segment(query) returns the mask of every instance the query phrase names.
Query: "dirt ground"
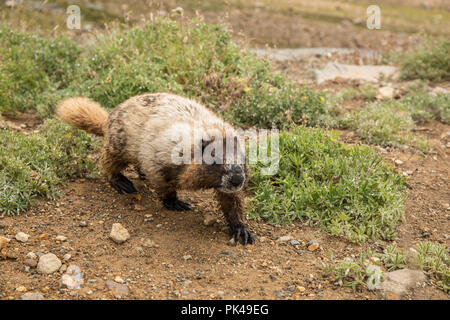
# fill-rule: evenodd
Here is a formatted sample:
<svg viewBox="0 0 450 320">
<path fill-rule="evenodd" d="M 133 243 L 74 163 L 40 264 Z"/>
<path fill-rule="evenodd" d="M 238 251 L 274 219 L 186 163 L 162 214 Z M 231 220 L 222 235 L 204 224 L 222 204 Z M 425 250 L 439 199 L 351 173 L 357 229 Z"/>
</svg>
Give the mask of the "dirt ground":
<svg viewBox="0 0 450 320">
<path fill-rule="evenodd" d="M 249 226 L 256 236 L 256 244 L 244 247 L 226 245 L 229 238 L 226 225 L 211 191 L 182 193 L 180 198 L 193 204 L 193 211 L 174 212 L 164 209 L 156 194 L 130 170 L 129 174 L 138 188 L 140 197 L 117 194 L 104 179 L 80 179 L 72 182 L 63 190 L 64 196 L 54 201 L 39 199 L 27 212 L 15 217 L 0 217 L 0 235 L 13 237 L 18 232 L 28 233 L 30 237 L 26 244 L 13 240 L 8 244 L 8 258 L 0 261 L 0 299 L 17 299 L 26 292 L 41 292 L 45 299 L 326 299 L 386 299 L 379 291 L 354 290 L 335 285 L 321 271 L 322 262 L 329 250 L 339 259 L 357 255 L 359 251 L 368 247 L 380 252 L 391 243 L 385 242 L 370 243 L 359 246 L 342 239 L 330 236 L 318 229 L 299 222 L 287 227 L 277 227 L 254 221 L 248 221 Z M 436 122 L 417 128 L 437 146 L 435 153 L 424 155 L 412 149 L 377 148 L 388 161 L 402 160 L 404 164 L 396 166 L 400 172 L 413 171 L 408 176 L 409 190 L 406 205 L 405 221 L 399 226 L 397 243 L 403 248 L 409 248 L 421 240 L 437 241 L 449 245 L 450 181 L 449 140 L 450 126 Z M 328 23 L 290 20 L 283 15 L 250 12 L 245 9 L 230 13 L 231 25 L 236 32 L 246 29 L 240 40 L 246 39 L 253 47 L 263 43 L 293 47 L 307 46 L 365 48 L 375 49 L 408 48 L 416 46 L 421 37 L 384 31 L 372 32 L 344 23 L 338 24 L 333 30 Z M 80 290 L 60 289 L 62 272 L 44 275 L 32 268 L 27 271 L 24 264 L 27 252 L 54 253 L 62 260 L 66 253 L 72 257 L 62 263 L 78 265 L 83 273 L 84 284 Z M 336 90 L 353 84 L 328 83 L 318 86 L 308 78 L 308 70 L 331 61 L 347 63 L 369 63 L 357 57 L 332 55 L 324 57 L 310 56 L 300 60 L 275 64 L 276 68 L 300 84 L 305 84 L 314 89 Z M 414 288 L 404 299 L 448 299 L 448 295 L 428 282 L 422 287 Z M 130 232 L 131 238 L 123 244 L 116 244 L 109 237 L 112 224 L 119 222 Z M 31 131 L 37 124 L 31 117 L 24 116 L 12 121 L 18 130 Z M 121 277 L 129 292 L 120 294 L 109 289 L 107 283 Z M 356 135 L 345 131 L 342 136 L 347 143 L 361 143 Z M 310 253 L 306 244 L 313 239 L 320 243 L 319 249 Z M 204 218 L 209 215 L 217 216 L 218 222 L 211 226 L 204 225 Z M 299 241 L 299 245 L 277 241 L 283 235 Z M 65 241 L 55 240 L 58 235 L 68 237 Z M 449 88 L 449 83 L 438 85 Z"/>
</svg>

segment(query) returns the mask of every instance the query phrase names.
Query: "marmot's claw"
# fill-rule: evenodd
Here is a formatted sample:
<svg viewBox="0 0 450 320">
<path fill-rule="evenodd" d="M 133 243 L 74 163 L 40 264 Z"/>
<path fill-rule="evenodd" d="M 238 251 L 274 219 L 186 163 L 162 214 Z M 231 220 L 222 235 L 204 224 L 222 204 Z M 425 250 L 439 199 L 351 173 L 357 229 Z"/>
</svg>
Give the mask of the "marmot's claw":
<svg viewBox="0 0 450 320">
<path fill-rule="evenodd" d="M 163 201 L 164 207 L 168 209 L 169 210 L 182 211 L 186 211 L 191 210 L 191 208 L 189 204 L 180 200 L 177 198 L 169 198 L 167 199 L 163 199 Z"/>
<path fill-rule="evenodd" d="M 119 174 L 119 175 L 115 177 L 110 181 L 110 185 L 121 194 L 126 193 L 133 193 L 137 192 L 132 182 L 127 178 L 121 174 Z"/>
<path fill-rule="evenodd" d="M 235 230 L 231 230 L 231 233 L 234 238 L 235 242 L 238 243 L 239 241 L 244 245 L 249 244 L 253 244 L 254 242 L 254 238 L 253 236 L 247 227 L 243 224 L 233 229 Z"/>
</svg>

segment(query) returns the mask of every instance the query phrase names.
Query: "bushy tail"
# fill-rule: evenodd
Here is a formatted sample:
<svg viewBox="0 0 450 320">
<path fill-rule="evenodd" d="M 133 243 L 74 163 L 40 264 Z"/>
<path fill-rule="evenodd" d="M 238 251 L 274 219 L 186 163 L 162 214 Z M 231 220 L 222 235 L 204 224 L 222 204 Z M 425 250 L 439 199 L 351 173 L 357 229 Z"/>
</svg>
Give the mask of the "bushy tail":
<svg viewBox="0 0 450 320">
<path fill-rule="evenodd" d="M 68 98 L 60 102 L 56 109 L 56 114 L 66 122 L 81 129 L 88 131 L 88 132 L 99 136 L 104 136 L 103 127 L 107 120 L 108 116 L 108 112 L 98 103 L 86 97 L 76 97 L 74 98 Z"/>
</svg>

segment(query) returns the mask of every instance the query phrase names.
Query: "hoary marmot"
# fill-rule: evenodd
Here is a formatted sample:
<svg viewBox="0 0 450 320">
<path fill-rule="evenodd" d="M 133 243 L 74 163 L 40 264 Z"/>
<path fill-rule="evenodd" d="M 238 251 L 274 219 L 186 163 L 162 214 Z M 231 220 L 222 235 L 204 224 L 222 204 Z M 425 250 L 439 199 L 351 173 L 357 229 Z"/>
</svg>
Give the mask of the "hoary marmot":
<svg viewBox="0 0 450 320">
<path fill-rule="evenodd" d="M 171 210 L 189 210 L 191 206 L 177 198 L 177 190 L 184 189 L 194 190 L 214 188 L 230 229 L 234 241 L 245 244 L 254 242 L 254 238 L 243 221 L 245 206 L 244 190 L 249 180 L 249 169 L 245 161 L 245 155 L 235 131 L 232 126 L 221 119 L 203 105 L 189 99 L 169 93 L 147 93 L 130 98 L 117 106 L 109 113 L 98 103 L 85 97 L 66 98 L 56 107 L 56 113 L 66 122 L 96 135 L 104 136 L 104 144 L 102 152 L 102 166 L 112 187 L 120 193 L 131 193 L 136 192 L 134 184 L 121 173 L 128 165 L 134 165 L 142 176 L 149 180 L 160 196 L 165 207 Z M 211 159 L 207 162 L 202 156 L 209 149 Z M 200 161 L 194 160 L 196 149 L 200 152 Z M 189 147 L 190 153 L 185 151 L 186 141 Z"/>
</svg>

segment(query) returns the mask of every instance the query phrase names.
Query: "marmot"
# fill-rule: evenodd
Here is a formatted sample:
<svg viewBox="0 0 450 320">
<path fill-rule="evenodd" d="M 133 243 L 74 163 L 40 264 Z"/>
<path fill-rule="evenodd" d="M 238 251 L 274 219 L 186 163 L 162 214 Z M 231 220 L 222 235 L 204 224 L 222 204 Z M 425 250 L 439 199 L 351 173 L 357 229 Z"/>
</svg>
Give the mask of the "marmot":
<svg viewBox="0 0 450 320">
<path fill-rule="evenodd" d="M 172 210 L 189 210 L 191 206 L 177 198 L 177 190 L 184 189 L 194 190 L 214 188 L 235 242 L 240 241 L 245 244 L 254 242 L 254 238 L 243 221 L 245 206 L 244 190 L 249 180 L 249 169 L 246 162 L 232 161 L 226 154 L 231 141 L 237 156 L 241 157 L 246 154 L 239 143 L 236 132 L 231 125 L 225 122 L 204 106 L 194 101 L 177 95 L 166 93 L 147 93 L 132 97 L 115 107 L 109 114 L 100 104 L 85 97 L 66 98 L 57 106 L 56 112 L 65 122 L 99 136 L 104 136 L 104 144 L 102 152 L 102 166 L 112 187 L 120 193 L 132 193 L 137 192 L 132 182 L 121 173 L 128 165 L 135 165 L 142 178 L 146 178 L 154 186 L 166 208 Z M 187 156 L 179 149 L 179 143 L 172 138 L 175 136 L 186 138 L 190 145 L 189 163 L 174 163 L 173 158 L 174 150 L 181 156 Z M 193 164 L 194 151 L 199 149 L 203 153 L 208 146 L 212 156 L 215 157 L 215 151 L 222 147 L 222 161 L 215 159 L 206 163 L 203 158 Z"/>
</svg>

